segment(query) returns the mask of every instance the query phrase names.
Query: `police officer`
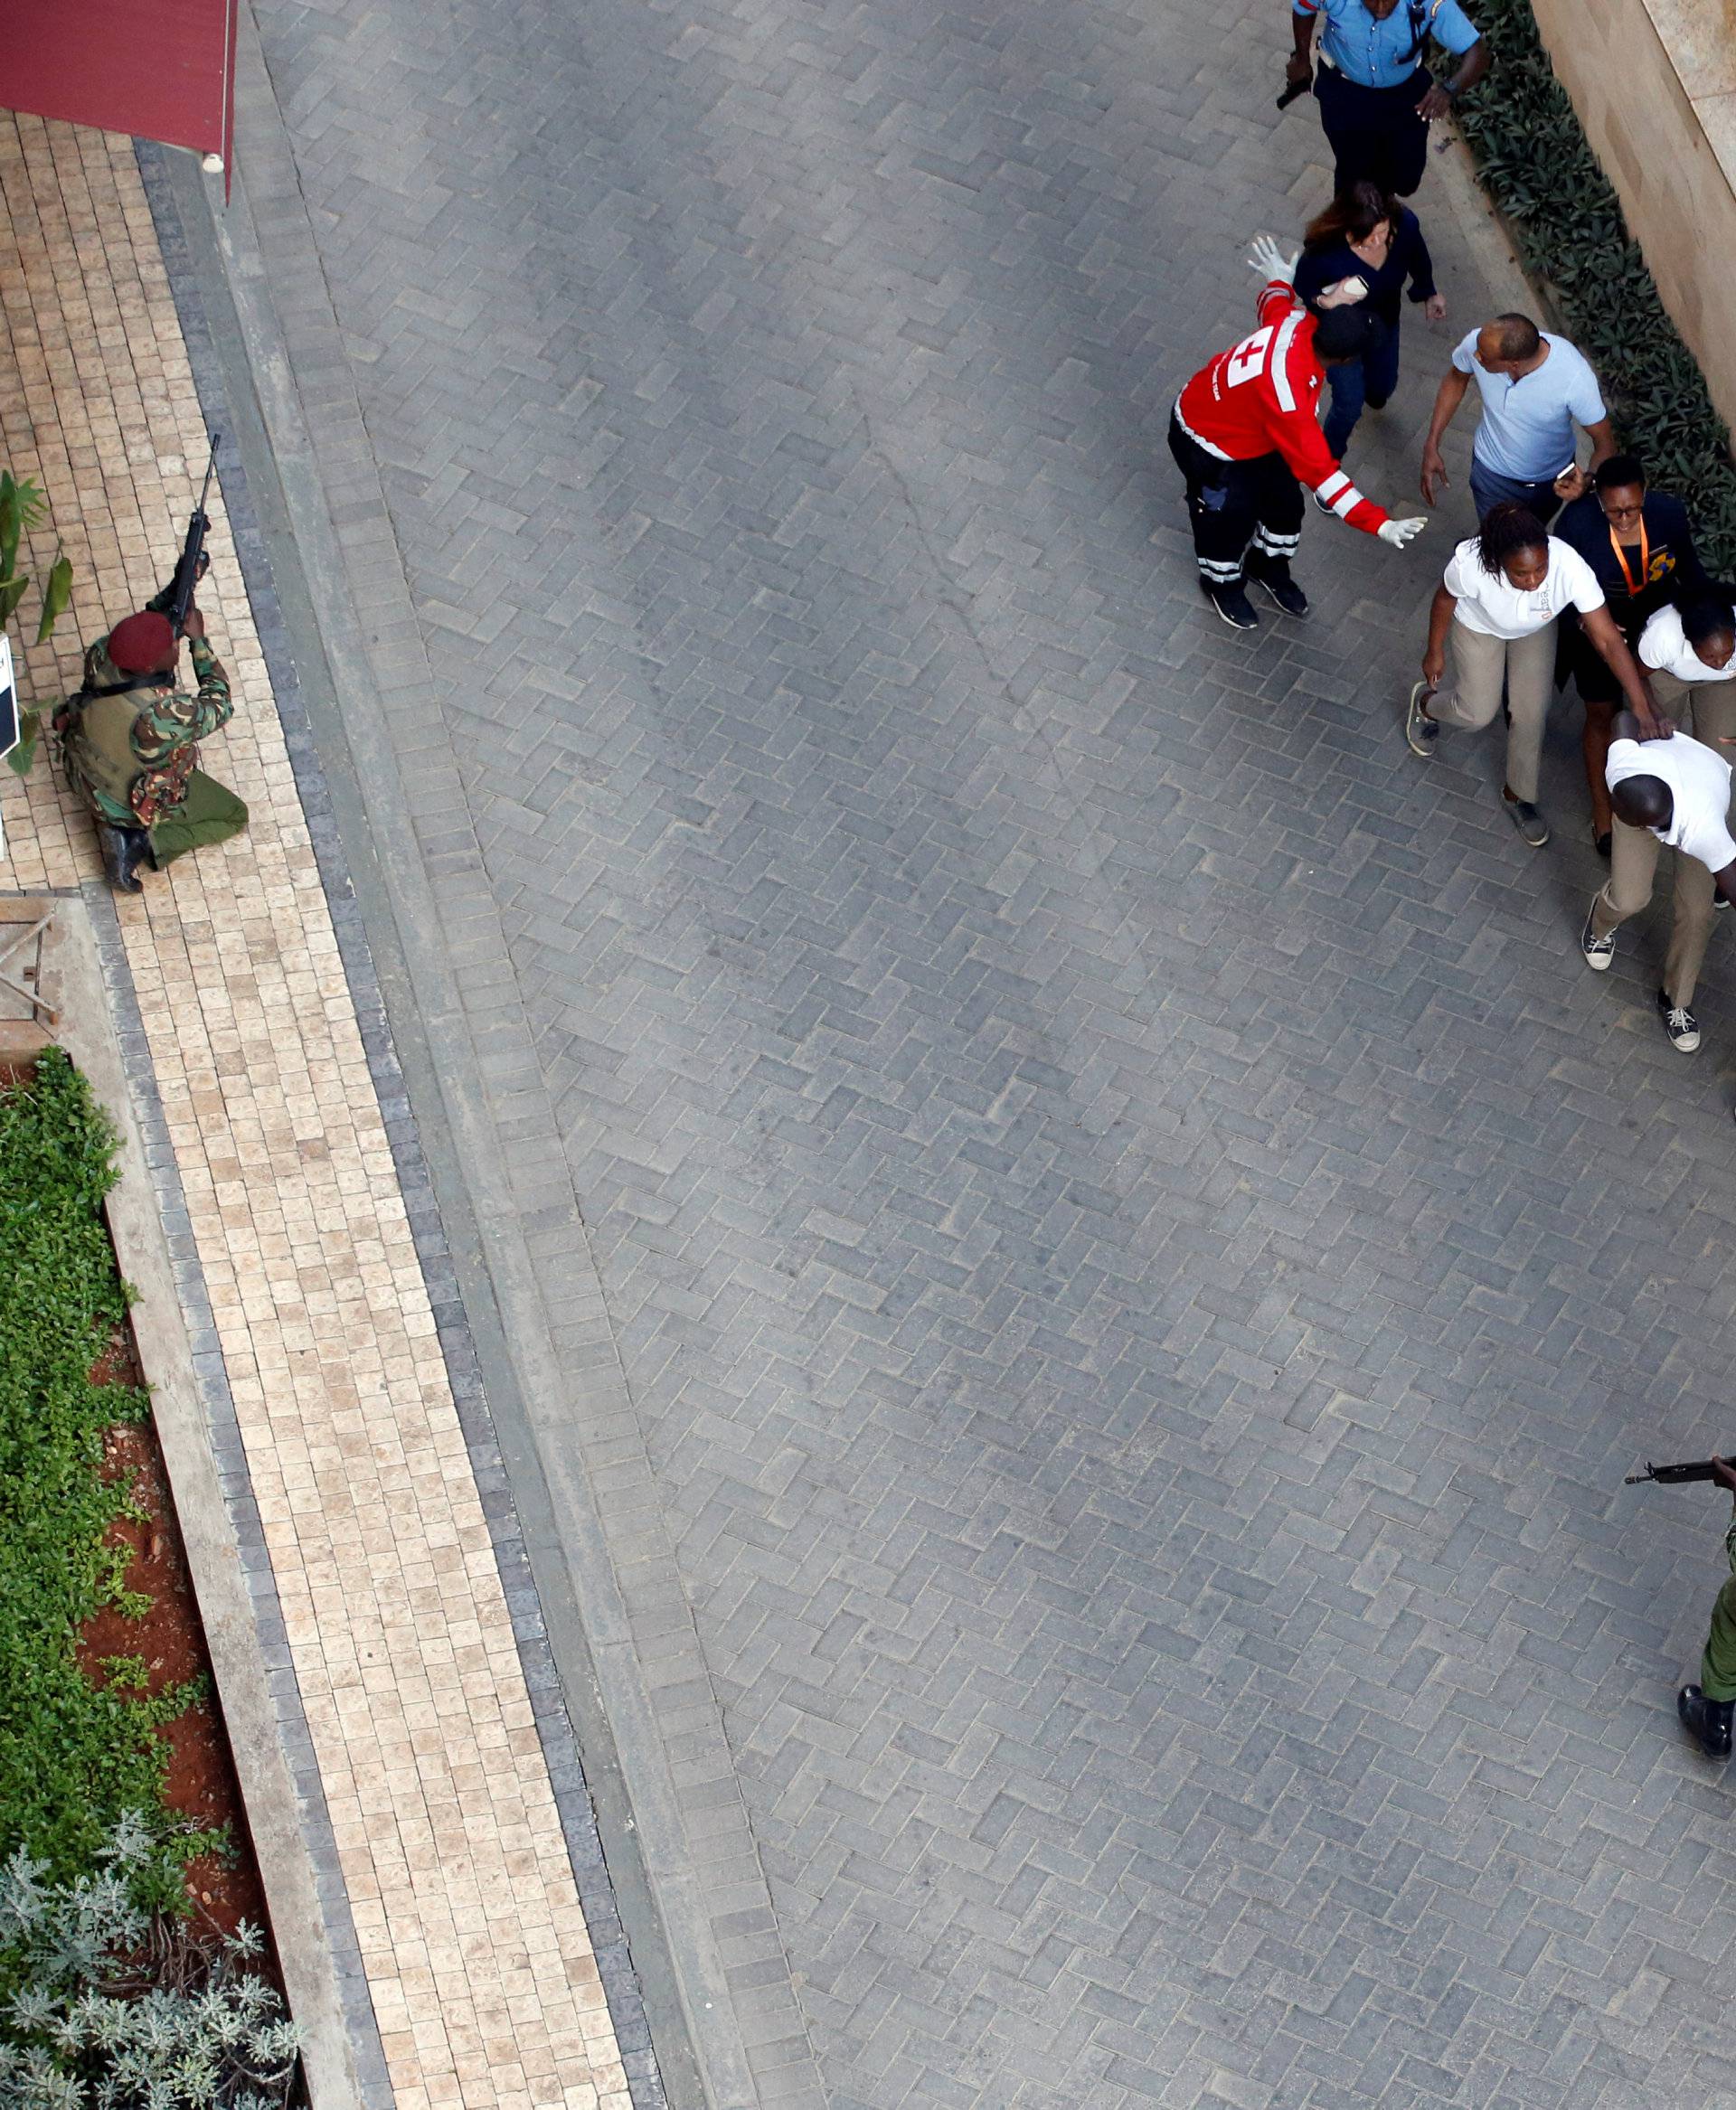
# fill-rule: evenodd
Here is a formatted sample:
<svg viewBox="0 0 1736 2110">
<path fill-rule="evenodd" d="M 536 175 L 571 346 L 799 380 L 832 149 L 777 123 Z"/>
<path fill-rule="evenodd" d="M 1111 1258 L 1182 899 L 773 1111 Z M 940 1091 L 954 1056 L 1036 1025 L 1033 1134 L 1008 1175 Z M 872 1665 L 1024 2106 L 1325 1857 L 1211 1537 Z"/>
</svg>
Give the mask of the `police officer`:
<svg viewBox="0 0 1736 2110">
<path fill-rule="evenodd" d="M 1406 197 L 1417 190 L 1424 170 L 1429 119 L 1448 115 L 1454 99 L 1486 76 L 1491 61 L 1486 44 L 1457 0 L 1292 0 L 1295 50 L 1286 71 L 1292 86 L 1307 82 L 1316 20 L 1323 24 L 1314 88 L 1326 135 L 1335 156 L 1335 188 L 1341 193 L 1357 180 L 1369 180 L 1389 193 Z M 1422 58 L 1430 38 L 1462 62 L 1448 83 L 1436 84 Z"/>
<path fill-rule="evenodd" d="M 140 891 L 139 867 L 159 870 L 187 851 L 222 842 L 246 827 L 246 804 L 199 768 L 196 742 L 228 723 L 233 709 L 225 672 L 207 642 L 203 615 L 191 607 L 184 625 L 197 690 L 182 687 L 179 674 L 180 643 L 168 613 L 171 587 L 88 649 L 81 689 L 60 706 L 53 718 L 67 785 L 85 802 L 96 821 L 106 875 L 118 891 Z"/>
</svg>

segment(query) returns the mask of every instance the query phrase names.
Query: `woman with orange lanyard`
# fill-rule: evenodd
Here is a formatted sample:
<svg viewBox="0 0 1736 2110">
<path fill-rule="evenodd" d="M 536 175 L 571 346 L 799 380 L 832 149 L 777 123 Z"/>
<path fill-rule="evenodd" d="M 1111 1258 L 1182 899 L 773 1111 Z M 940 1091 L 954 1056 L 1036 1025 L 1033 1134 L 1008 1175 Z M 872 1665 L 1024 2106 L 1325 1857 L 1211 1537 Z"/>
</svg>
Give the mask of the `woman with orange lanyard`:
<svg viewBox="0 0 1736 2110">
<path fill-rule="evenodd" d="M 1608 609 L 1632 651 L 1650 616 L 1671 598 L 1671 589 L 1704 579 L 1685 507 L 1677 497 L 1648 489 L 1642 464 L 1633 455 L 1618 454 L 1608 457 L 1594 472 L 1593 487 L 1562 510 L 1551 532 L 1588 561 L 1606 596 Z M 1578 623 L 1563 620 L 1559 682 L 1571 672 L 1584 705 L 1583 755 L 1592 808 L 1592 834 L 1599 856 L 1611 854 L 1612 812 L 1605 774 L 1616 710 L 1622 699 L 1612 676 Z"/>
</svg>

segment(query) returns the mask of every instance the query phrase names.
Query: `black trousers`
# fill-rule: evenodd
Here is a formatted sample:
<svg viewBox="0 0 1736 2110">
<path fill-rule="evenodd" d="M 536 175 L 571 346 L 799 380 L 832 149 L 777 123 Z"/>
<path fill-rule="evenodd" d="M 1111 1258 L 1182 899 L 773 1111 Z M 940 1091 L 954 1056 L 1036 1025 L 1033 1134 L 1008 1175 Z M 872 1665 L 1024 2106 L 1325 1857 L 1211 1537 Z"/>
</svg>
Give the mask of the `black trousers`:
<svg viewBox="0 0 1736 2110">
<path fill-rule="evenodd" d="M 1316 68 L 1315 90 L 1326 135 L 1335 158 L 1335 184 L 1340 194 L 1355 181 L 1366 180 L 1392 193 L 1407 197 L 1418 189 L 1425 168 L 1429 132 L 1428 122 L 1417 117 L 1415 107 L 1432 84 L 1431 73 L 1424 67 L 1399 88 L 1373 89 L 1348 80 L 1339 70 L 1322 64 Z"/>
<path fill-rule="evenodd" d="M 1288 562 L 1298 545 L 1305 508 L 1301 486 L 1276 451 L 1249 460 L 1231 463 L 1209 454 L 1186 433 L 1173 412 L 1168 435 L 1170 449 L 1185 479 L 1187 506 L 1200 574 L 1208 588 L 1239 584 L 1250 548 L 1269 560 Z"/>
</svg>

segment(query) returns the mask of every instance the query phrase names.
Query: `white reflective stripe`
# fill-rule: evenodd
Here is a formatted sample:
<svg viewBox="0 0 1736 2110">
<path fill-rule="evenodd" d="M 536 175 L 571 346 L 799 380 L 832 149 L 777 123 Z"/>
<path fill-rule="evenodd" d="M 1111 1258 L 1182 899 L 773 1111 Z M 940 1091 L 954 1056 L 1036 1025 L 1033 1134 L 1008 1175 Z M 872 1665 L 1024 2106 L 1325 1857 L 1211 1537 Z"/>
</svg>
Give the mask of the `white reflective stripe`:
<svg viewBox="0 0 1736 2110">
<path fill-rule="evenodd" d="M 1338 497 L 1331 501 L 1331 510 L 1342 518 L 1347 519 L 1349 513 L 1357 504 L 1363 503 L 1363 496 L 1354 485 L 1346 483 L 1346 486 Z"/>
<path fill-rule="evenodd" d="M 1192 429 L 1186 422 L 1181 412 L 1181 400 L 1178 396 L 1174 412 L 1177 423 L 1186 437 L 1206 452 L 1219 459 L 1228 461 L 1234 458 Z"/>
<path fill-rule="evenodd" d="M 1316 494 L 1323 503 L 1330 504 L 1343 489 L 1350 486 L 1350 478 L 1340 469 L 1335 469 L 1316 486 Z"/>
<path fill-rule="evenodd" d="M 1286 364 L 1291 343 L 1306 311 L 1298 307 L 1293 309 L 1279 327 L 1272 346 L 1269 368 L 1280 408 L 1288 413 L 1296 410 L 1296 401 L 1288 381 Z"/>
</svg>

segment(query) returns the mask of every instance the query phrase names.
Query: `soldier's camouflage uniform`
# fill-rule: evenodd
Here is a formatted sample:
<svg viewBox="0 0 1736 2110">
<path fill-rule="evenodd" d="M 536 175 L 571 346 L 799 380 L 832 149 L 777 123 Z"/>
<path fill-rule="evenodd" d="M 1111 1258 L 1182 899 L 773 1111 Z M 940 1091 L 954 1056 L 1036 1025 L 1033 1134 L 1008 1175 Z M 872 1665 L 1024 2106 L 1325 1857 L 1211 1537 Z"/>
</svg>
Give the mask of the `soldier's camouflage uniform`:
<svg viewBox="0 0 1736 2110">
<path fill-rule="evenodd" d="M 152 861 L 159 869 L 188 851 L 223 841 L 246 827 L 246 804 L 197 767 L 197 741 L 227 724 L 234 710 L 226 674 L 206 639 L 189 640 L 196 693 L 182 688 L 175 676 L 144 680 L 118 672 L 108 656 L 106 636 L 85 654 L 83 689 L 54 714 L 65 779 L 98 818 L 118 827 L 148 830 Z M 146 605 L 151 612 L 166 613 L 169 589 Z"/>
</svg>

